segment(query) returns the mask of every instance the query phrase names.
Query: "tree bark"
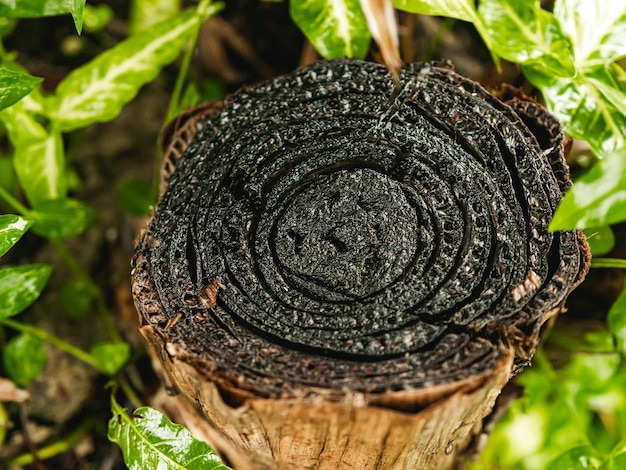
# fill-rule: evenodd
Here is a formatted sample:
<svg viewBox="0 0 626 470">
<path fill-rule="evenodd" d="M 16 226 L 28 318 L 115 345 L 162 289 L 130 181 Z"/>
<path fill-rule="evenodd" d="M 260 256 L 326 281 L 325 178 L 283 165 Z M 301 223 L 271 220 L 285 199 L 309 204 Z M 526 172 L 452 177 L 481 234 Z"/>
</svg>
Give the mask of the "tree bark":
<svg viewBox="0 0 626 470">
<path fill-rule="evenodd" d="M 162 195 L 149 226 L 139 239 L 133 265 L 133 289 L 143 334 L 165 368 L 169 388 L 179 390 L 206 418 L 212 443 L 237 469 L 355 468 L 406 469 L 451 468 L 465 457 L 506 382 L 530 362 L 544 325 L 562 311 L 566 297 L 587 273 L 589 254 L 583 234 L 577 231 L 550 234 L 547 226 L 569 182 L 561 126 L 548 112 L 512 89 L 504 89 L 500 100 L 445 66 L 430 64 L 407 65 L 396 88 L 383 66 L 346 60 L 317 63 L 300 71 L 239 92 L 222 103 L 201 108 L 197 119 L 177 133 L 170 129 L 175 145 L 166 160 Z M 181 134 L 191 143 L 181 147 Z"/>
</svg>

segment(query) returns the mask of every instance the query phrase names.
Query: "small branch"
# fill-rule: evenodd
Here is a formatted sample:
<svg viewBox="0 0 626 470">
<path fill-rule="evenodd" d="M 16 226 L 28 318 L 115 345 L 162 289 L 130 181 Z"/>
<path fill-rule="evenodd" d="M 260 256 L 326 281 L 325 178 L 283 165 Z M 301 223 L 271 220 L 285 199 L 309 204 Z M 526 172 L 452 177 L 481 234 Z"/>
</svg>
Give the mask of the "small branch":
<svg viewBox="0 0 626 470">
<path fill-rule="evenodd" d="M 55 442 L 40 449 L 37 453 L 38 468 L 45 469 L 40 459 L 48 459 L 72 449 L 89 430 L 92 426 L 92 420 L 87 420 L 65 438 L 65 439 Z M 35 457 L 31 454 L 23 454 L 13 458 L 8 462 L 8 466 L 12 467 L 17 466 L 23 466 L 31 464 L 35 462 Z"/>
<path fill-rule="evenodd" d="M 28 333 L 33 335 L 44 341 L 49 343 L 61 350 L 94 367 L 99 370 L 100 363 L 92 355 L 73 345 L 59 338 L 40 328 L 9 319 L 0 319 L 0 325 L 6 326 L 23 333 Z"/>
<path fill-rule="evenodd" d="M 138 408 L 142 406 L 143 402 L 137 394 L 126 378 L 122 374 L 118 374 L 116 379 L 117 383 L 128 399 L 131 403 L 134 408 Z"/>
<path fill-rule="evenodd" d="M 30 463 L 34 463 L 36 470 L 45 470 L 45 467 L 38 452 L 36 445 L 31 438 L 28 428 L 28 419 L 24 404 L 19 404 L 19 413 L 20 419 L 22 426 L 22 433 L 26 444 L 29 450 L 29 453 L 24 455 L 30 459 Z"/>
<path fill-rule="evenodd" d="M 626 259 L 614 258 L 592 258 L 591 263 L 591 268 L 617 268 L 626 269 Z"/>
<path fill-rule="evenodd" d="M 28 216 L 32 213 L 27 207 L 22 204 L 16 199 L 7 191 L 2 187 L 0 185 L 0 197 L 10 206 L 19 213 L 24 216 Z"/>
</svg>

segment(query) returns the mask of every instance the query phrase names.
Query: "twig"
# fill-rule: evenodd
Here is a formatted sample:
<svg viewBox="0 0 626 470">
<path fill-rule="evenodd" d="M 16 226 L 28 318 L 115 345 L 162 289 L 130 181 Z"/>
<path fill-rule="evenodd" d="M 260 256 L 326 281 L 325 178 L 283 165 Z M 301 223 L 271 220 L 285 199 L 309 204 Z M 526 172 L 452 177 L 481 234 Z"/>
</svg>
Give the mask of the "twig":
<svg viewBox="0 0 626 470">
<path fill-rule="evenodd" d="M 79 348 L 51 334 L 45 330 L 37 327 L 19 322 L 9 319 L 0 319 L 0 324 L 21 332 L 31 334 L 53 345 L 59 349 L 77 358 L 78 359 L 91 365 L 99 370 L 100 366 L 99 362 L 95 357 Z"/>
<path fill-rule="evenodd" d="M 45 467 L 40 457 L 36 446 L 30 435 L 28 428 L 28 420 L 27 415 L 24 404 L 19 404 L 19 415 L 22 426 L 22 433 L 26 444 L 29 450 L 30 454 L 26 455 L 31 458 L 31 463 L 33 463 L 38 470 L 45 470 Z"/>
</svg>

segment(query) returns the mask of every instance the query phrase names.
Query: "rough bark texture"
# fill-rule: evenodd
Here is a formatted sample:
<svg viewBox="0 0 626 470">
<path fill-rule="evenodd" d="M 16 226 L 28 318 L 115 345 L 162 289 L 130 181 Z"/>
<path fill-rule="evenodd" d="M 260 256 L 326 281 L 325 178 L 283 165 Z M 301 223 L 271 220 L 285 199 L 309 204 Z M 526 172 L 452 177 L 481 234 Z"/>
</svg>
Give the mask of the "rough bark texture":
<svg viewBox="0 0 626 470">
<path fill-rule="evenodd" d="M 584 237 L 578 232 L 547 233 L 547 225 L 569 183 L 561 126 L 537 105 L 508 90 L 501 101 L 444 66 L 414 63 L 405 69 L 396 90 L 387 71 L 377 64 L 354 61 L 324 62 L 239 92 L 222 103 L 205 107 L 172 138 L 174 144 L 165 165 L 163 193 L 150 224 L 138 243 L 133 272 L 133 290 L 140 315 L 142 332 L 162 362 L 171 384 L 197 405 L 210 424 L 213 444 L 238 468 L 448 468 L 462 456 L 507 380 L 531 359 L 544 323 L 562 310 L 565 298 L 586 273 L 589 255 Z"/>
</svg>

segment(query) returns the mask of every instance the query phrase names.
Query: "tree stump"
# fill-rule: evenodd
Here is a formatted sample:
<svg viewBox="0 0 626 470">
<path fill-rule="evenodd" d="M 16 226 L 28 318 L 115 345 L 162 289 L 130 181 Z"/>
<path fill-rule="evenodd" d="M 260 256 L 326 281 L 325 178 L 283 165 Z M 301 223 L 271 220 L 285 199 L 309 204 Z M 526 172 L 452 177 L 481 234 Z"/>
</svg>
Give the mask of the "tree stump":
<svg viewBox="0 0 626 470">
<path fill-rule="evenodd" d="M 537 105 L 512 92 L 502 101 L 441 63 L 407 65 L 396 88 L 386 68 L 373 63 L 345 60 L 320 62 L 302 70 L 247 89 L 201 111 L 200 129 L 187 147 L 178 141 L 164 172 L 164 190 L 149 225 L 139 240 L 133 264 L 133 291 L 144 336 L 157 353 L 173 385 L 197 406 L 210 425 L 213 444 L 237 469 L 405 469 L 450 468 L 465 451 L 507 381 L 530 362 L 544 324 L 563 310 L 566 296 L 582 279 L 588 267 L 589 251 L 580 231 L 548 233 L 548 223 L 570 182 L 564 156 L 563 132 L 557 121 Z M 183 135 L 192 138 L 196 130 L 187 126 Z"/>
</svg>

